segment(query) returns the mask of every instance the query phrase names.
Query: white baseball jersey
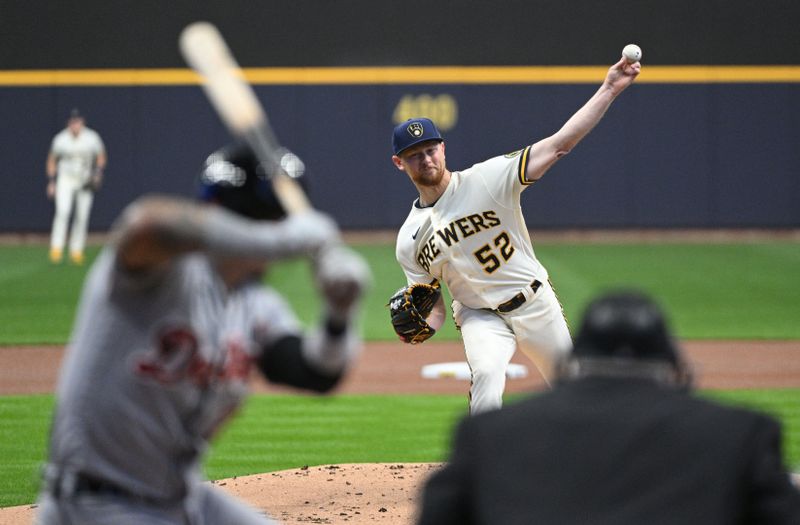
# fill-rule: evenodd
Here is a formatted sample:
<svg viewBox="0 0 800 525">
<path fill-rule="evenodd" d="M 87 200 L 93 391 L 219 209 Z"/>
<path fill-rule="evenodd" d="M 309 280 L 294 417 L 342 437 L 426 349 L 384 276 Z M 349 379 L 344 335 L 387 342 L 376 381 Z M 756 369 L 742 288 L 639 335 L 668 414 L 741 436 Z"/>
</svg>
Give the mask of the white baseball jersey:
<svg viewBox="0 0 800 525">
<path fill-rule="evenodd" d="M 169 269 L 144 279 L 133 279 L 115 266 L 115 250 L 106 248 L 95 263 L 85 285 L 75 329 L 70 342 L 58 387 L 58 404 L 52 431 L 50 461 L 61 468 L 106 480 L 135 494 L 154 498 L 181 499 L 191 481 L 199 476 L 198 463 L 210 437 L 243 401 L 253 360 L 262 347 L 288 334 L 301 334 L 300 323 L 280 295 L 256 282 L 229 291 L 204 255 L 188 255 L 177 260 Z"/>
<path fill-rule="evenodd" d="M 569 330 L 558 300 L 549 283 L 547 272 L 535 256 L 520 205 L 520 193 L 533 182 L 526 179 L 526 169 L 531 146 L 522 150 L 479 163 L 464 171 L 452 173 L 448 186 L 433 206 L 420 208 L 417 200 L 398 234 L 396 256 L 410 282 L 430 282 L 433 277 L 444 282 L 453 296 L 453 318 L 460 330 L 471 373 L 470 392 L 470 412 L 474 414 L 502 406 L 507 366 L 518 348 L 524 350 L 547 380 L 553 364 L 571 345 Z M 500 313 L 495 309 L 521 293 L 526 300 L 511 311 Z M 535 279 L 540 282 L 535 291 L 531 285 Z"/>
<path fill-rule="evenodd" d="M 98 133 L 89 128 L 84 127 L 77 136 L 73 135 L 69 129 L 64 129 L 55 136 L 52 141 L 50 152 L 58 158 L 57 165 L 58 175 L 76 178 L 85 183 L 90 177 L 95 159 L 98 155 L 105 152 L 105 146 Z"/>
<path fill-rule="evenodd" d="M 547 282 L 547 271 L 536 258 L 520 206 L 520 192 L 532 182 L 524 177 L 531 146 L 522 150 L 493 158 L 460 172 L 452 172 L 449 185 L 433 206 L 420 207 L 417 200 L 397 236 L 396 256 L 406 275 L 409 283 L 428 282 L 435 278 L 445 282 L 454 299 L 471 308 L 494 308 L 513 297 L 537 279 L 541 282 Z"/>
</svg>

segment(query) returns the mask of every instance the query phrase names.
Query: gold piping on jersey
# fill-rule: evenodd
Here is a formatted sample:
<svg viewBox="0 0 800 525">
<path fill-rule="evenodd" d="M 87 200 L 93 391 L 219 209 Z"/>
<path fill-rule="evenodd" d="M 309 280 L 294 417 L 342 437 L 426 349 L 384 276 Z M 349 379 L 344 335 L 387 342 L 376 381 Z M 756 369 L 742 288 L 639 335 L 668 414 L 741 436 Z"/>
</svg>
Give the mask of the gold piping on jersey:
<svg viewBox="0 0 800 525">
<path fill-rule="evenodd" d="M 536 181 L 534 180 L 528 180 L 526 177 L 526 173 L 530 154 L 531 146 L 527 146 L 523 151 L 519 161 L 518 168 L 518 177 L 522 185 L 525 186 L 532 184 Z"/>
<path fill-rule="evenodd" d="M 562 316 L 567 326 L 570 335 L 572 331 L 570 326 L 569 321 L 564 310 L 563 305 L 560 300 L 554 286 L 553 287 L 552 281 L 548 277 L 548 282 L 559 306 Z"/>
</svg>

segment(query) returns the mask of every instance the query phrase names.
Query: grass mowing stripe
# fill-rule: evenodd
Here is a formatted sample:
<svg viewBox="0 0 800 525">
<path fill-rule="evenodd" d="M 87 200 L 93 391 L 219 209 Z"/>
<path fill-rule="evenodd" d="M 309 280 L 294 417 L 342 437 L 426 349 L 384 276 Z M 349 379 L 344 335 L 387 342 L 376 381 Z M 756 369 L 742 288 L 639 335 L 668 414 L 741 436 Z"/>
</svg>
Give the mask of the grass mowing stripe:
<svg viewBox="0 0 800 525">
<path fill-rule="evenodd" d="M 328 397 L 278 395 L 254 395 L 249 398 L 240 412 L 214 441 L 205 465 L 206 474 L 212 479 L 280 470 L 302 466 L 360 462 L 428 462 L 446 459 L 454 424 L 467 413 L 465 396 L 385 395 L 347 395 Z M 32 503 L 36 497 L 39 470 L 45 458 L 47 436 L 54 400 L 52 395 L 0 397 L 0 507 Z M 700 394 L 726 403 L 762 410 L 781 419 L 784 430 L 784 457 L 787 464 L 800 470 L 800 389 L 778 389 L 700 392 Z M 521 399 L 524 395 L 509 396 L 509 403 Z"/>
<path fill-rule="evenodd" d="M 39 485 L 40 468 L 46 456 L 48 433 L 54 402 L 54 395 L 38 395 L 36 396 L 16 396 L 0 397 L 0 507 L 34 502 Z"/>
<path fill-rule="evenodd" d="M 605 289 L 623 287 L 640 288 L 653 294 L 669 312 L 676 333 L 682 338 L 715 339 L 800 339 L 800 325 L 795 321 L 800 315 L 800 272 L 796 271 L 800 255 L 800 243 L 700 244 L 535 244 L 536 253 L 548 269 L 572 326 L 577 326 L 582 310 L 590 299 Z M 396 338 L 389 326 L 385 300 L 406 281 L 394 258 L 394 246 L 388 245 L 356 246 L 369 261 L 375 276 L 375 285 L 366 300 L 363 317 L 364 334 L 368 339 L 391 340 Z M 295 269 L 276 265 L 268 280 L 286 295 L 303 320 L 310 321 L 317 308 L 316 298 L 304 295 L 294 298 L 299 279 L 310 280 L 310 274 L 298 275 Z M 459 339 L 458 332 L 449 320 L 437 334 L 438 339 Z"/>
<path fill-rule="evenodd" d="M 746 338 L 800 339 L 800 272 L 796 272 L 800 258 L 800 242 L 699 245 L 695 244 L 536 244 L 535 251 L 549 271 L 571 323 L 576 326 L 586 302 L 602 290 L 617 287 L 636 287 L 650 292 L 667 308 L 678 336 L 685 338 Z M 68 338 L 81 284 L 87 268 L 65 264 L 54 266 L 47 261 L 47 248 L 39 246 L 0 246 L 0 337 L 0 344 L 64 343 Z M 374 273 L 374 285 L 365 299 L 361 325 L 367 340 L 392 340 L 396 338 L 389 324 L 386 300 L 406 281 L 394 258 L 394 246 L 389 244 L 355 245 L 368 261 Z M 276 262 L 267 280 L 284 294 L 305 323 L 313 322 L 320 309 L 308 261 Z M 459 336 L 451 320 L 436 335 L 437 339 L 457 340 Z M 98 253 L 95 247 L 87 254 L 90 260 Z"/>
<path fill-rule="evenodd" d="M 0 246 L 0 320 L 0 344 L 24 344 L 63 343 L 67 340 L 75 314 L 79 292 L 89 264 L 97 254 L 97 247 L 87 250 L 87 266 L 76 266 L 66 262 L 55 266 L 49 262 L 47 246 Z"/>
<path fill-rule="evenodd" d="M 680 337 L 700 339 L 704 338 L 745 339 L 761 338 L 800 339 L 800 325 L 796 321 L 800 314 L 800 273 L 796 270 L 800 255 L 800 243 L 764 243 L 703 245 L 681 244 L 623 245 L 545 245 L 537 248 L 537 254 L 549 269 L 569 319 L 576 323 L 585 304 L 592 297 L 609 288 L 634 287 L 648 291 L 656 297 L 668 311 L 676 332 Z"/>
<path fill-rule="evenodd" d="M 235 423 L 227 428 L 216 442 L 206 463 L 206 473 L 213 479 L 247 473 L 254 473 L 330 463 L 402 462 L 440 461 L 446 456 L 453 423 L 467 411 L 465 396 L 387 396 L 339 396 L 332 398 L 285 396 L 255 396 L 250 399 Z M 245 441 L 251 445 L 243 448 L 238 445 Z M 242 472 L 242 465 L 246 465 L 246 472 Z"/>
</svg>

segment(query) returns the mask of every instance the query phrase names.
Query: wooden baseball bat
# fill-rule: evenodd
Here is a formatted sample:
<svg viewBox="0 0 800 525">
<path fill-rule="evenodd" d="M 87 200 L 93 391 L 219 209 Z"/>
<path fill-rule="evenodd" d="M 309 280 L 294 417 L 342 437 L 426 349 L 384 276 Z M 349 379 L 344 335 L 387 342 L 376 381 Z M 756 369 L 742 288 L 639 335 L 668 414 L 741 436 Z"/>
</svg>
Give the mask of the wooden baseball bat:
<svg viewBox="0 0 800 525">
<path fill-rule="evenodd" d="M 188 65 L 203 77 L 203 88 L 213 107 L 233 135 L 245 140 L 271 176 L 271 182 L 276 195 L 287 213 L 293 214 L 309 210 L 311 206 L 303 190 L 296 179 L 305 170 L 302 161 L 295 155 L 280 145 L 263 108 L 217 28 L 208 22 L 196 22 L 186 27 L 180 35 L 179 46 Z"/>
</svg>

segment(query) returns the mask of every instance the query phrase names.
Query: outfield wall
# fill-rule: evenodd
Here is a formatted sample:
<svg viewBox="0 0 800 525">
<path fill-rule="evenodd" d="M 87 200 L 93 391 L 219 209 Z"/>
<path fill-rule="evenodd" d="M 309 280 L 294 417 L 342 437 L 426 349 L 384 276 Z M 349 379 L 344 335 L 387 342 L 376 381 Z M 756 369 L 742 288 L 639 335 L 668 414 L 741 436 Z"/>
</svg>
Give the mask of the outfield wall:
<svg viewBox="0 0 800 525">
<path fill-rule="evenodd" d="M 91 222 L 92 231 L 104 231 L 127 202 L 148 191 L 192 195 L 193 180 L 205 154 L 229 139 L 177 52 L 177 34 L 187 21 L 213 19 L 228 37 L 266 104 L 281 139 L 307 162 L 312 201 L 350 228 L 395 228 L 402 222 L 415 195 L 410 182 L 390 164 L 390 132 L 394 122 L 420 113 L 436 117 L 444 129 L 449 165 L 453 170 L 516 149 L 554 132 L 593 93 L 622 44 L 633 40 L 644 46 L 645 70 L 638 82 L 618 100 L 596 130 L 522 197 L 530 228 L 784 228 L 800 226 L 800 51 L 795 30 L 800 4 L 786 0 L 757 3 L 742 1 L 533 2 L 510 0 L 488 3 L 411 0 L 399 3 L 365 0 L 270 2 L 172 2 L 168 13 L 155 1 L 111 2 L 88 0 L 78 16 L 63 2 L 10 2 L 0 10 L 0 31 L 15 45 L 0 47 L 0 140 L 4 151 L 0 179 L 0 232 L 47 232 L 54 211 L 44 195 L 44 165 L 49 143 L 72 107 L 80 107 L 108 144 L 107 184 L 97 199 Z M 425 13 L 425 23 L 404 18 L 414 12 Z"/>
<path fill-rule="evenodd" d="M 523 195 L 523 203 L 529 227 L 795 227 L 800 225 L 800 84 L 667 85 L 642 83 L 625 92 L 590 136 Z M 409 180 L 390 163 L 390 134 L 395 111 L 403 98 L 449 100 L 458 109 L 446 132 L 448 162 L 453 170 L 521 147 L 555 131 L 595 90 L 594 85 L 440 85 L 257 86 L 258 95 L 267 102 L 279 136 L 307 162 L 311 199 L 321 208 L 332 213 L 348 228 L 391 228 L 400 225 L 415 194 Z M 167 192 L 191 195 L 194 178 L 205 155 L 228 137 L 197 86 L 0 88 L 0 112 L 3 116 L 6 153 L 1 174 L 4 189 L 0 195 L 0 231 L 44 231 L 49 227 L 53 205 L 44 198 L 44 164 L 51 137 L 59 129 L 71 106 L 80 107 L 107 143 L 109 162 L 105 186 L 98 196 L 91 223 L 93 231 L 107 228 L 125 203 L 145 192 Z"/>
</svg>

